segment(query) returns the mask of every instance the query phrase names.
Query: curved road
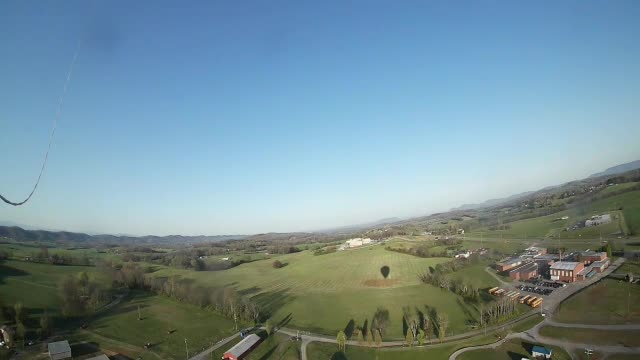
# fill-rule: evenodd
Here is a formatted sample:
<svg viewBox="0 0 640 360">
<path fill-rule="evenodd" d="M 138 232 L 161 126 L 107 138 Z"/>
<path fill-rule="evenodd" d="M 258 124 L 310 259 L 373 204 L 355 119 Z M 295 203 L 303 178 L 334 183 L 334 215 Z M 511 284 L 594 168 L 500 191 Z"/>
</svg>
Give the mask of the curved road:
<svg viewBox="0 0 640 360">
<path fill-rule="evenodd" d="M 556 290 L 553 294 L 545 300 L 545 304 L 541 310 L 533 310 L 521 317 L 508 322 L 487 328 L 446 337 L 443 342 L 449 342 L 468 338 L 515 324 L 541 311 L 547 315 L 544 320 L 528 331 L 510 334 L 496 343 L 459 349 L 450 356 L 448 360 L 455 360 L 458 355 L 471 350 L 494 348 L 498 347 L 507 340 L 517 338 L 528 341 L 548 344 L 561 347 L 573 351 L 580 349 L 589 348 L 608 354 L 615 353 L 640 353 L 640 348 L 632 348 L 621 346 L 610 346 L 575 343 L 549 338 L 539 335 L 539 329 L 544 325 L 568 328 L 586 328 L 604 330 L 640 330 L 640 324 L 608 325 L 570 324 L 557 322 L 551 319 L 559 304 L 575 293 L 609 275 L 624 262 L 624 258 L 620 258 L 604 272 L 588 280 L 570 284 L 565 288 Z M 336 338 L 304 332 L 300 336 L 301 342 L 301 360 L 307 360 L 306 351 L 307 345 L 312 342 L 336 343 Z M 214 346 L 191 358 L 190 360 L 198 360 L 205 359 L 208 354 L 239 335 L 237 334 L 222 340 Z M 293 337 L 300 335 L 299 331 L 285 328 L 280 328 L 274 331 Z M 403 340 L 382 342 L 381 347 L 396 347 L 405 345 Z M 487 268 L 485 270 L 498 280 L 504 287 L 515 289 L 515 285 L 505 282 Z M 353 346 L 359 346 L 357 341 L 349 340 L 347 344 Z M 425 344 L 439 343 L 438 339 L 431 339 Z"/>
<path fill-rule="evenodd" d="M 560 294 L 552 297 L 545 301 L 544 311 L 547 315 L 544 320 L 529 330 L 523 332 L 510 334 L 503 339 L 495 343 L 485 345 L 475 346 L 459 349 L 450 356 L 448 360 L 454 360 L 461 354 L 468 351 L 483 349 L 495 349 L 510 339 L 520 339 L 531 342 L 547 344 L 560 347 L 569 350 L 571 356 L 574 357 L 574 353 L 589 348 L 607 355 L 616 353 L 631 354 L 640 354 L 640 347 L 627 347 L 620 345 L 598 345 L 573 342 L 546 337 L 539 334 L 539 330 L 545 326 L 552 326 L 566 328 L 580 328 L 595 329 L 605 331 L 610 330 L 640 330 L 640 324 L 598 325 L 565 323 L 554 321 L 552 318 L 561 302 L 582 289 L 591 285 L 609 275 L 614 271 L 624 262 L 624 258 L 618 258 L 606 271 L 591 279 L 577 283 L 569 284 L 568 288 L 560 289 L 555 294 Z"/>
</svg>

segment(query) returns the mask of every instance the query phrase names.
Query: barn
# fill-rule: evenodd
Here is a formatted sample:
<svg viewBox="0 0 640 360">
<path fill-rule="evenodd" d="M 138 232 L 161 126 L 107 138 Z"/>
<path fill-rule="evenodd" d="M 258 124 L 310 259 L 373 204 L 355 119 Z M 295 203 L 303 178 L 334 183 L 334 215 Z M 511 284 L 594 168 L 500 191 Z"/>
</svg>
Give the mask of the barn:
<svg viewBox="0 0 640 360">
<path fill-rule="evenodd" d="M 258 345 L 261 340 L 259 336 L 255 334 L 251 334 L 246 337 L 230 349 L 224 353 L 222 360 L 238 360 L 243 359 L 247 355 Z"/>
</svg>

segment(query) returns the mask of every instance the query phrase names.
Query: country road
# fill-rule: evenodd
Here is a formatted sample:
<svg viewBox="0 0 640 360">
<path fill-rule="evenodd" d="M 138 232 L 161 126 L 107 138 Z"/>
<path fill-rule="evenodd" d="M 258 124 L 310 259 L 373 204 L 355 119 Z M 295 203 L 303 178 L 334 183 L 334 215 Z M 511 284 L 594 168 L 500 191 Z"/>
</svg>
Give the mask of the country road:
<svg viewBox="0 0 640 360">
<path fill-rule="evenodd" d="M 624 263 L 624 258 L 618 258 L 606 271 L 591 279 L 577 283 L 569 284 L 567 288 L 562 289 L 555 297 L 551 297 L 550 301 L 545 300 L 545 304 L 544 309 L 546 316 L 544 320 L 529 330 L 522 332 L 509 334 L 506 338 L 494 343 L 485 345 L 475 346 L 459 349 L 450 356 L 448 360 L 454 360 L 461 354 L 468 351 L 483 349 L 494 349 L 498 347 L 508 340 L 513 339 L 519 339 L 535 343 L 541 343 L 560 347 L 568 351 L 573 358 L 576 352 L 589 348 L 606 355 L 618 353 L 627 354 L 640 354 L 640 347 L 628 347 L 621 345 L 598 345 L 573 342 L 546 337 L 539 334 L 539 330 L 545 326 L 553 326 L 565 328 L 579 328 L 594 329 L 603 331 L 626 330 L 640 330 L 640 324 L 595 325 L 589 324 L 577 324 L 556 322 L 553 318 L 558 307 L 562 302 L 574 294 L 587 287 L 599 281 L 603 278 L 609 275 Z"/>
<path fill-rule="evenodd" d="M 210 347 L 204 351 L 188 359 L 191 360 L 206 360 L 209 354 L 214 351 L 228 343 L 232 340 L 240 335 L 239 333 L 235 333 L 235 334 L 223 339 L 219 341 L 214 345 Z"/>
</svg>

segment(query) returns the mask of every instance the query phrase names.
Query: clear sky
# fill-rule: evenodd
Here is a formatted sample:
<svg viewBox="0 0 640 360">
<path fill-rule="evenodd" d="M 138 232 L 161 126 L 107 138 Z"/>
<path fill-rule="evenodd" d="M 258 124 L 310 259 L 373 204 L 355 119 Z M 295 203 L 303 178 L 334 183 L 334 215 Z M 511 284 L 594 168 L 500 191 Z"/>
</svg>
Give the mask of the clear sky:
<svg viewBox="0 0 640 360">
<path fill-rule="evenodd" d="M 74 49 L 81 34 L 87 34 L 68 93 L 45 176 L 33 200 L 19 209 L 0 204 L 0 220 L 48 228 L 95 232 L 139 234 L 218 234 L 310 230 L 366 222 L 382 218 L 419 215 L 576 179 L 640 157 L 640 1 L 540 1 L 533 4 L 508 1 L 248 1 L 96 1 L 93 13 L 89 1 L 7 1 L 0 2 L 0 165 L 0 193 L 16 200 L 27 195 L 37 175 L 57 102 Z"/>
</svg>

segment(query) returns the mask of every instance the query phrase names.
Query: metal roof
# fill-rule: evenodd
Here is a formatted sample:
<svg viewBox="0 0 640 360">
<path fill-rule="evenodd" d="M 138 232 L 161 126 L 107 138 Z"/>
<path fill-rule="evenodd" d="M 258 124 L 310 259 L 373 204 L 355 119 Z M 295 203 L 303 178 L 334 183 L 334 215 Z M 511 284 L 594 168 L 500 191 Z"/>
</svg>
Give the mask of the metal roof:
<svg viewBox="0 0 640 360">
<path fill-rule="evenodd" d="M 49 354 L 58 354 L 67 352 L 71 352 L 70 346 L 67 340 L 57 342 L 49 343 L 48 346 L 48 350 Z"/>
<path fill-rule="evenodd" d="M 606 252 L 587 251 L 586 251 L 582 251 L 584 252 L 581 252 L 581 256 L 586 257 L 597 256 L 602 257 L 602 256 L 606 257 Z"/>
<path fill-rule="evenodd" d="M 510 273 L 521 273 L 530 272 L 538 269 L 538 264 L 534 263 L 528 263 L 521 266 L 510 271 Z"/>
<path fill-rule="evenodd" d="M 595 261 L 590 265 L 593 267 L 600 267 L 608 263 L 609 263 L 609 259 L 604 259 L 606 260 Z"/>
<path fill-rule="evenodd" d="M 553 350 L 540 346 L 533 346 L 532 351 L 532 353 L 541 353 L 547 355 L 551 355 L 552 351 Z"/>
<path fill-rule="evenodd" d="M 513 258 L 507 259 L 499 262 L 498 265 L 508 265 L 516 263 L 521 262 L 524 260 L 519 257 L 515 257 Z"/>
<path fill-rule="evenodd" d="M 556 270 L 574 270 L 577 266 L 581 264 L 582 263 L 576 262 L 554 262 L 556 263 L 552 264 L 550 268 Z"/>
<path fill-rule="evenodd" d="M 261 340 L 259 336 L 255 334 L 251 334 L 246 337 L 241 341 L 226 352 L 224 354 L 231 354 L 235 356 L 235 357 L 239 357 L 246 353 L 248 350 Z"/>
</svg>

